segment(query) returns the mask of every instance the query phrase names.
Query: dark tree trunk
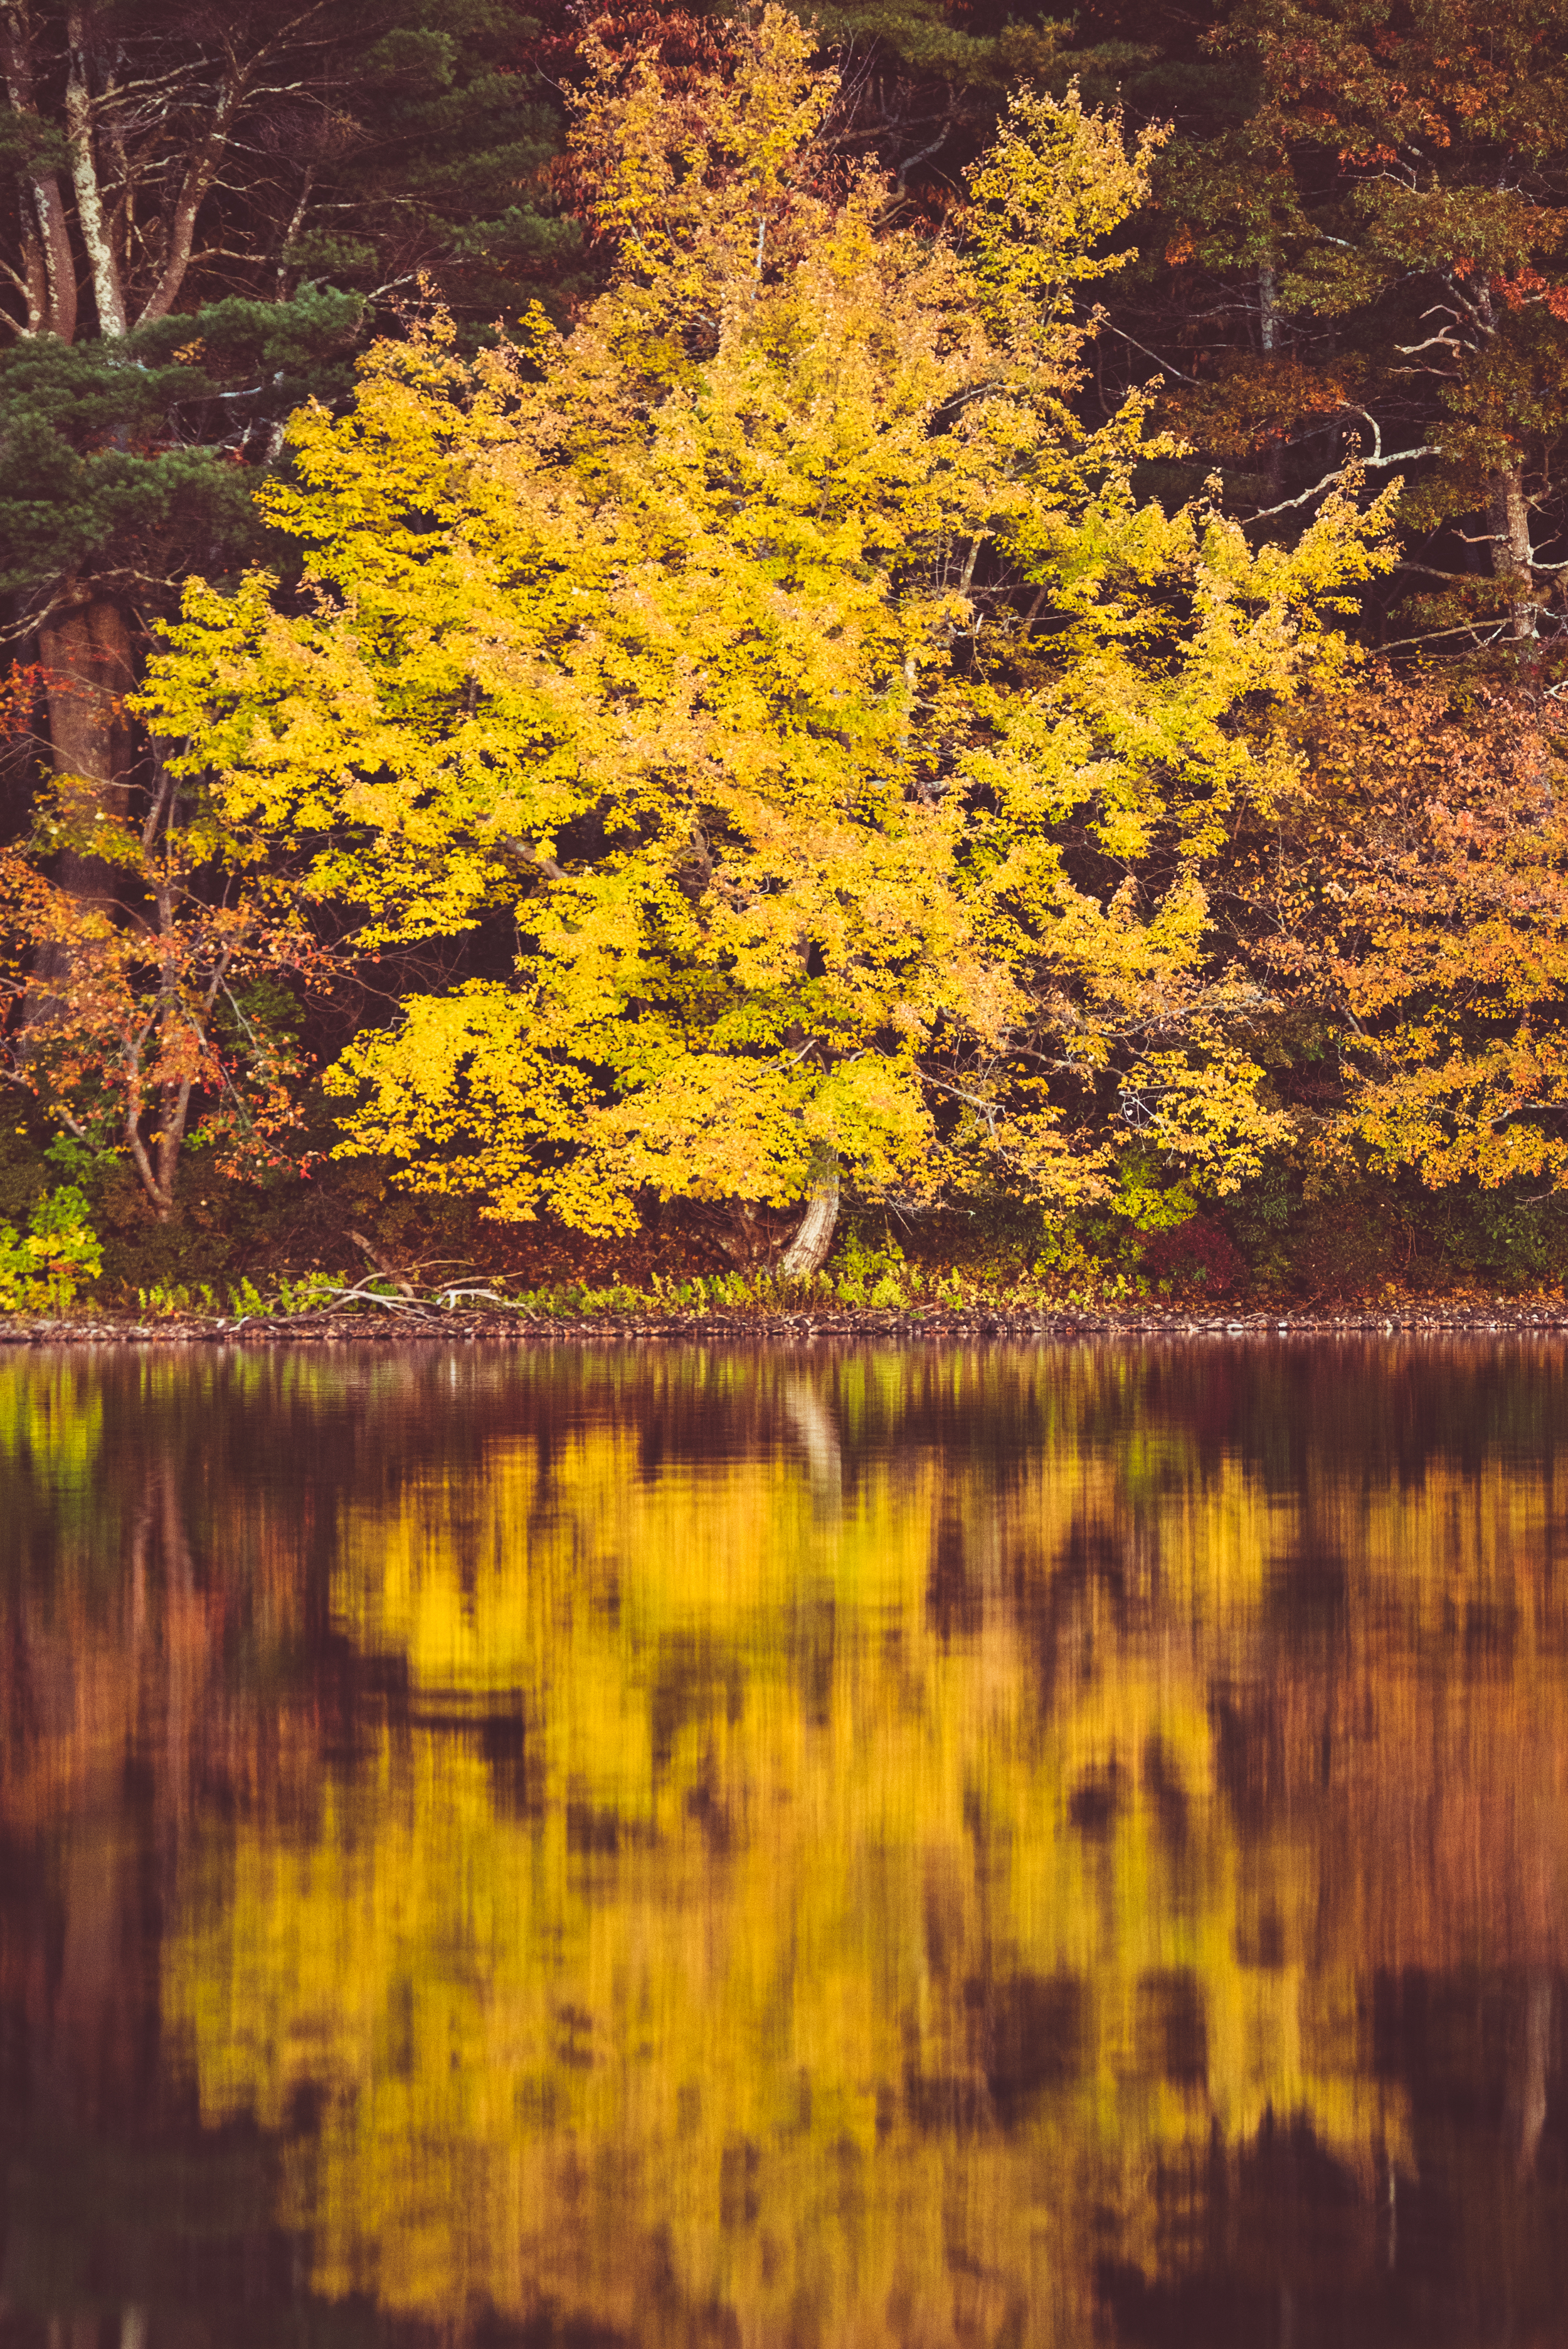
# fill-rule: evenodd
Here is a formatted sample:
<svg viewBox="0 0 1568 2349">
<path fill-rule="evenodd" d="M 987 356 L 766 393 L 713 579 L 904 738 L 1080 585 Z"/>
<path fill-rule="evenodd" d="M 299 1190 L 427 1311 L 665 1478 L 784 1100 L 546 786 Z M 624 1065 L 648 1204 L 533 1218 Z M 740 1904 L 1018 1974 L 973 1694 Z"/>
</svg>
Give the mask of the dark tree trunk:
<svg viewBox="0 0 1568 2349">
<path fill-rule="evenodd" d="M 123 704 L 134 683 L 130 629 L 123 610 L 111 600 L 85 598 L 53 615 L 38 631 L 54 770 L 62 780 L 65 803 L 74 818 L 89 821 L 98 814 L 122 820 L 131 810 L 134 740 Z M 117 889 L 115 866 L 74 848 L 60 854 L 55 874 L 59 885 L 84 905 L 109 906 Z M 69 977 L 69 949 L 59 943 L 39 947 L 34 965 L 35 984 L 25 1009 L 26 1026 L 47 1024 L 54 990 Z"/>
<path fill-rule="evenodd" d="M 49 619 L 39 631 L 40 658 L 44 672 L 55 773 L 80 784 L 80 801 L 108 816 L 122 819 L 130 812 L 134 741 L 124 699 L 136 685 L 130 627 L 119 604 L 94 597 L 76 603 Z M 102 860 L 69 854 L 62 860 L 58 878 L 77 896 L 91 898 L 108 895 L 112 874 Z"/>
</svg>

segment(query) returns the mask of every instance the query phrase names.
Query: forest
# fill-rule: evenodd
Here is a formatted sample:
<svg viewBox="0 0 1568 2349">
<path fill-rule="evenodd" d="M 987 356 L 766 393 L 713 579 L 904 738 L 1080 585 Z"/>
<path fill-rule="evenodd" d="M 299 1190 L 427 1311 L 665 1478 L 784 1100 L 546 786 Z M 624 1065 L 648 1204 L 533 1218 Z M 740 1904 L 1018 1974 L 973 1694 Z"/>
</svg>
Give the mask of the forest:
<svg viewBox="0 0 1568 2349">
<path fill-rule="evenodd" d="M 1002 1289 L 1065 1300 L 1359 1302 L 1429 1292 L 1541 1293 L 1568 1272 L 1568 0 L 1090 0 L 1069 20 L 1026 0 L 850 0 L 842 6 L 575 5 L 575 0 L 0 0 L 5 162 L 0 215 L 0 1311 L 64 1314 L 81 1298 L 153 1311 L 488 1285 L 494 1296 L 621 1301 L 800 1293 L 894 1305 Z"/>
</svg>

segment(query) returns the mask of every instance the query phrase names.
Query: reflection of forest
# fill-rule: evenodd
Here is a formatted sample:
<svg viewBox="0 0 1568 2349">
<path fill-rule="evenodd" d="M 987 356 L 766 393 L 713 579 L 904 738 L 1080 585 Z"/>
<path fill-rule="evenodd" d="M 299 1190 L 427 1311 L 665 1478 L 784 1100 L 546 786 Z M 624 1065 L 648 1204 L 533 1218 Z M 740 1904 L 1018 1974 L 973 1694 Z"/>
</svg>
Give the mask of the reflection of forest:
<svg viewBox="0 0 1568 2349">
<path fill-rule="evenodd" d="M 1133 2338 L 1547 2338 L 1562 2297 L 1557 2012 L 1568 1846 L 1563 1367 L 1553 1351 L 1511 1342 L 1491 1352 L 1400 1348 L 388 1356 L 14 1361 L 0 1367 L 0 1434 L 15 1502 L 4 1528 L 0 1948 L 12 2203 L 2 2290 L 14 2310 L 157 2340 L 173 2257 L 154 2209 L 88 2253 L 26 2180 L 139 2156 L 141 2202 L 199 2147 L 252 2181 L 191 2222 L 258 2323 L 280 2294 L 406 2327 L 545 2324 L 550 2311 L 639 2340 L 1080 2341 L 1104 2322 Z"/>
</svg>

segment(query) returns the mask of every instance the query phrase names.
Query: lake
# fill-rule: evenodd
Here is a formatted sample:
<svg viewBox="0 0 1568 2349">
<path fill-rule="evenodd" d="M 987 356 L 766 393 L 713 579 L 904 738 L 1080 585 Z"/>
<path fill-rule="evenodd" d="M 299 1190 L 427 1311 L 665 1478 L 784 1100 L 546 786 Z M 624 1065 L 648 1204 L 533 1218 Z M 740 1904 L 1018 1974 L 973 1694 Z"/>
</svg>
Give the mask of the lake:
<svg viewBox="0 0 1568 2349">
<path fill-rule="evenodd" d="M 7 2349 L 436 2349 L 1088 2344 L 1530 2344 L 1568 2341 L 1568 2140 L 1563 1992 L 1568 1953 L 1568 1356 L 1558 1340 L 1496 1340 L 924 1345 L 9 1350 L 0 1355 L 0 2343 Z"/>
</svg>

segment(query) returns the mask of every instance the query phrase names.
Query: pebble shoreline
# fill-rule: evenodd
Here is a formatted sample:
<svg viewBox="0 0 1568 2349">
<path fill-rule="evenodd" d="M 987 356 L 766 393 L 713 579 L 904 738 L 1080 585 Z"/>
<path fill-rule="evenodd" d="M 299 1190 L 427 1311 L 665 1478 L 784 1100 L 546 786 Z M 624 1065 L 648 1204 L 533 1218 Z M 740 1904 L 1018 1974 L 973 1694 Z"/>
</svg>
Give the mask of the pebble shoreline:
<svg viewBox="0 0 1568 2349">
<path fill-rule="evenodd" d="M 915 1314 L 863 1309 L 834 1313 L 638 1316 L 630 1314 L 565 1319 L 406 1308 L 377 1318 L 338 1313 L 148 1322 L 20 1319 L 0 1320 L 0 1346 L 391 1343 L 483 1340 L 518 1345 L 709 1340 L 745 1341 L 1025 1340 L 1163 1338 L 1537 1334 L 1568 1330 L 1568 1299 L 1536 1305 L 1492 1309 L 1431 1306 L 1335 1314 L 1259 1311 L 1232 1315 L 936 1309 Z"/>
</svg>

